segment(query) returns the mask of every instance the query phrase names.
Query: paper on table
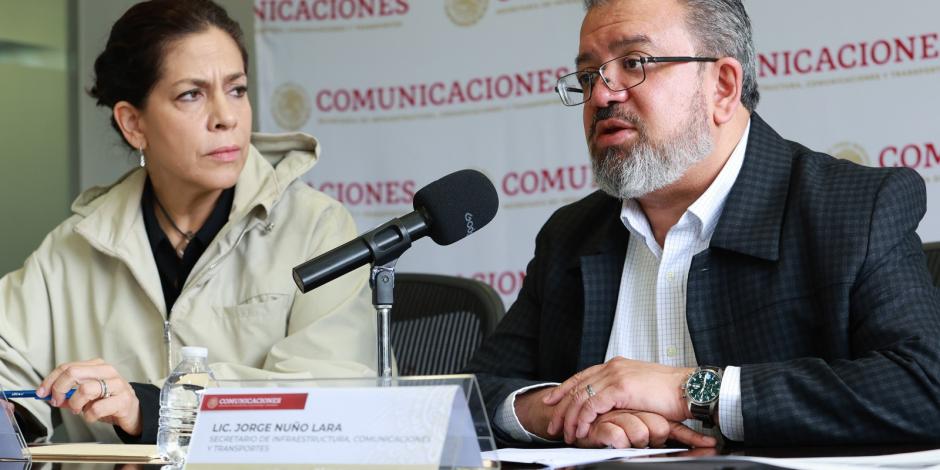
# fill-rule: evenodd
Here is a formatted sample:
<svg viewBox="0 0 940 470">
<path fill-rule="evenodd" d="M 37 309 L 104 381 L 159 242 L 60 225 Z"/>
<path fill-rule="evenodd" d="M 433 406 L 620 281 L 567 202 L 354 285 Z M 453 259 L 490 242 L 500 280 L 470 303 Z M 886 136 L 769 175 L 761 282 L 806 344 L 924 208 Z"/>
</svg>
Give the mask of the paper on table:
<svg viewBox="0 0 940 470">
<path fill-rule="evenodd" d="M 683 451 L 687 449 L 595 449 L 561 448 L 528 449 L 507 448 L 494 451 L 482 452 L 482 458 L 490 460 L 497 460 L 506 462 L 539 464 L 554 467 L 577 465 L 619 458 L 629 458 Z"/>
<path fill-rule="evenodd" d="M 67 460 L 90 461 L 123 462 L 149 462 L 160 459 L 156 445 L 112 444 L 90 443 L 65 443 L 63 444 L 49 444 L 29 447 L 33 460 Z"/>
<path fill-rule="evenodd" d="M 858 457 L 793 458 L 783 459 L 777 459 L 759 458 L 760 461 L 780 467 L 805 470 L 845 469 L 849 468 L 860 469 L 879 469 L 883 470 L 892 469 L 935 469 L 940 468 L 940 449 L 926 451 L 896 454 Z"/>
<path fill-rule="evenodd" d="M 708 458 L 709 461 L 718 462 L 722 460 L 742 462 L 743 461 L 761 463 L 780 468 L 798 470 L 940 470 L 940 449 L 926 451 L 873 456 L 851 457 L 786 458 L 775 458 L 740 456 L 728 455 L 728 456 Z M 643 463 L 659 463 L 695 460 L 703 460 L 689 457 L 661 458 L 644 459 Z"/>
</svg>

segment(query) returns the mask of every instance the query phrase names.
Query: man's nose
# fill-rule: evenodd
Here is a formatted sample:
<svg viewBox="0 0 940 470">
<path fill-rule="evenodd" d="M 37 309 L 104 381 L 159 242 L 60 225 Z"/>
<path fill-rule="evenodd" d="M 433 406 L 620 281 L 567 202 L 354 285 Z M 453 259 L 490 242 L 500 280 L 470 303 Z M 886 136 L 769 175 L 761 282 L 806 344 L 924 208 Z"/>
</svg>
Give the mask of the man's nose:
<svg viewBox="0 0 940 470">
<path fill-rule="evenodd" d="M 598 108 L 606 108 L 612 104 L 625 102 L 629 96 L 628 90 L 612 91 L 603 78 L 598 74 L 595 78 L 592 88 L 592 93 L 590 99 L 592 105 Z"/>
</svg>

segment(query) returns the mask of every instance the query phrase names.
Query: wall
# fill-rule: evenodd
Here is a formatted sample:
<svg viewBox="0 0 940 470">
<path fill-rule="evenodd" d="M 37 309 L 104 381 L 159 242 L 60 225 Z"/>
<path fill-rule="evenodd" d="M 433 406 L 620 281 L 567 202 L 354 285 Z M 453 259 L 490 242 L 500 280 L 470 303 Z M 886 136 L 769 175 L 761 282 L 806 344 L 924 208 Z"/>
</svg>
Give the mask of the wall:
<svg viewBox="0 0 940 470">
<path fill-rule="evenodd" d="M 0 147 L 0 239 L 0 274 L 19 268 L 25 259 L 40 243 L 43 236 L 67 216 L 69 203 L 76 191 L 71 164 L 73 157 L 69 124 L 70 106 L 68 45 L 68 2 L 64 0 L 34 0 L 27 2 L 2 0 L 0 19 Z"/>
</svg>

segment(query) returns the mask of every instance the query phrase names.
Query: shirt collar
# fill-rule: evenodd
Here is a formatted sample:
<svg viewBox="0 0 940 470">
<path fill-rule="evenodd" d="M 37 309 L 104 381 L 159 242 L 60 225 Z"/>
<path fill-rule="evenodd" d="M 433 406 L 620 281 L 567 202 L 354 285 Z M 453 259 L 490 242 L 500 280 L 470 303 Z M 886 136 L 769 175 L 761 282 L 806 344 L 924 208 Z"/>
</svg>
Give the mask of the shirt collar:
<svg viewBox="0 0 940 470">
<path fill-rule="evenodd" d="M 235 186 L 224 190 L 220 196 L 213 210 L 200 230 L 196 233 L 194 238 L 199 239 L 206 247 L 210 243 L 228 221 L 230 214 L 234 198 Z"/>
<path fill-rule="evenodd" d="M 689 218 L 694 218 L 698 222 L 699 237 L 704 240 L 710 239 L 718 222 L 726 200 L 740 172 L 744 159 L 750 128 L 750 120 L 747 125 L 739 141 L 716 178 L 703 194 L 691 204 L 680 220 L 680 223 L 687 222 Z M 661 248 L 655 240 L 645 214 L 635 199 L 628 199 L 623 201 L 620 217 L 626 228 L 635 236 L 642 238 L 654 254 L 661 254 Z"/>
<path fill-rule="evenodd" d="M 194 236 L 194 239 L 199 240 L 204 246 L 208 246 L 221 229 L 228 222 L 234 198 L 235 186 L 223 191 L 218 201 L 204 224 Z M 154 209 L 154 203 L 155 197 L 150 179 L 146 179 L 141 200 L 141 206 L 147 234 L 152 250 L 156 250 L 163 240 L 169 240 L 159 225 Z"/>
<path fill-rule="evenodd" d="M 165 240 L 167 240 L 167 236 L 160 227 L 155 214 L 153 200 L 154 202 L 154 195 L 151 183 L 148 176 L 145 182 L 141 200 L 141 208 L 148 240 L 152 251 L 156 251 L 158 246 Z"/>
</svg>

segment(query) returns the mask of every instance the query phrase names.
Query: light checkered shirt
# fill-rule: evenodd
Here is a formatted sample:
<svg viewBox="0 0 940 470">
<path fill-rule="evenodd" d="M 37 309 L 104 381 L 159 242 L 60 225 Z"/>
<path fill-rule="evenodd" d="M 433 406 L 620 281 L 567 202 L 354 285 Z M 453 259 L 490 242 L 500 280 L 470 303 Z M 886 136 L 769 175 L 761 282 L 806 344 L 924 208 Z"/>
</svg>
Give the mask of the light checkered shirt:
<svg viewBox="0 0 940 470">
<path fill-rule="evenodd" d="M 707 248 L 727 197 L 741 169 L 750 127 L 749 123 L 741 139 L 717 177 L 705 192 L 692 204 L 667 234 L 663 247 L 658 246 L 645 215 L 634 199 L 624 201 L 620 217 L 632 236 L 627 248 L 615 317 L 605 360 L 619 356 L 640 361 L 653 362 L 676 367 L 696 367 L 697 363 L 686 320 L 686 292 L 689 268 L 693 256 Z M 740 367 L 725 367 L 719 398 L 720 432 L 729 439 L 740 441 L 744 439 L 743 418 L 740 400 Z M 516 395 L 532 388 L 553 385 L 546 383 L 523 388 L 510 395 L 497 409 L 495 425 L 520 442 L 547 442 L 524 429 L 515 414 L 514 403 Z M 695 419 L 684 423 L 701 433 L 702 425 Z"/>
</svg>

